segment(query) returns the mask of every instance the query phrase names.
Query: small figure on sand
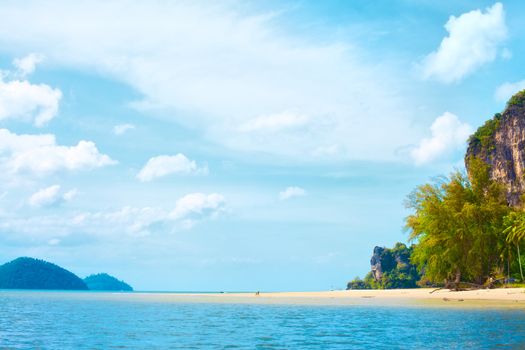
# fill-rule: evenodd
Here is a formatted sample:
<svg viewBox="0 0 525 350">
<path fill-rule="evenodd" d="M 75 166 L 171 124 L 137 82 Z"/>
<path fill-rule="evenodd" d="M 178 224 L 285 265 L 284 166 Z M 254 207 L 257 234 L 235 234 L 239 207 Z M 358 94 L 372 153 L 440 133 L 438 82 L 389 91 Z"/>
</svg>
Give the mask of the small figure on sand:
<svg viewBox="0 0 525 350">
<path fill-rule="evenodd" d="M 260 292 L 258 291 L 254 294 L 257 296 L 261 295 L 260 294 Z"/>
</svg>

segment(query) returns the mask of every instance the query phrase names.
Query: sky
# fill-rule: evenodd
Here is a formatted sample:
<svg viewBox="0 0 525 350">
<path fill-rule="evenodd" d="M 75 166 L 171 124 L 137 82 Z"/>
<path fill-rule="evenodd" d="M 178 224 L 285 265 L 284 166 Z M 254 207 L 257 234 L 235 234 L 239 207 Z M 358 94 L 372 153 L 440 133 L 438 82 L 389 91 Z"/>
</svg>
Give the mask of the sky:
<svg viewBox="0 0 525 350">
<path fill-rule="evenodd" d="M 136 290 L 233 291 L 327 290 L 344 288 L 349 279 L 367 274 L 373 247 L 408 241 L 403 219 L 410 213 L 403 204 L 408 194 L 419 185 L 463 167 L 463 156 L 469 134 L 500 110 L 511 95 L 525 87 L 525 26 L 525 5 L 519 1 L 331 1 L 74 1 L 5 1 L 0 2 L 0 239 L 0 263 L 25 255 L 51 261 L 83 277 L 105 271 L 131 284 Z"/>
</svg>

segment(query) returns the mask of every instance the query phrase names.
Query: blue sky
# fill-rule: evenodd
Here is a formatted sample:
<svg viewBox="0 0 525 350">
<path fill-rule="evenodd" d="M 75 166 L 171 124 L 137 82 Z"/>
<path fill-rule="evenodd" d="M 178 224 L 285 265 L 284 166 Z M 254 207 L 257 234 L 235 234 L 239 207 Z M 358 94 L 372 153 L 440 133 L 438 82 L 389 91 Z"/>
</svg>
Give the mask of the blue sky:
<svg viewBox="0 0 525 350">
<path fill-rule="evenodd" d="M 419 184 L 461 167 L 467 136 L 493 114 L 502 110 L 509 95 L 525 88 L 523 23 L 525 7 L 518 1 L 459 1 L 439 3 L 428 1 L 382 1 L 148 2 L 118 0 L 89 2 L 37 1 L 0 3 L 0 255 L 2 262 L 20 256 L 32 256 L 55 262 L 82 276 L 105 271 L 125 280 L 140 290 L 317 290 L 344 287 L 347 280 L 367 272 L 372 247 L 405 241 L 403 199 Z"/>
</svg>

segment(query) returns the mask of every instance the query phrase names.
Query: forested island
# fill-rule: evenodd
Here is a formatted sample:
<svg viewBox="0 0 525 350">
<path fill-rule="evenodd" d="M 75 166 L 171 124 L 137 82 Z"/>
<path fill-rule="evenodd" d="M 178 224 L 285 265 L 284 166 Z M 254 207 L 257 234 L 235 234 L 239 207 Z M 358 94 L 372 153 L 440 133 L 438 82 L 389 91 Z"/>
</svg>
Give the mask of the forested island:
<svg viewBox="0 0 525 350">
<path fill-rule="evenodd" d="M 123 281 L 119 280 L 116 278 L 105 273 L 101 273 L 95 274 L 89 276 L 84 279 L 84 281 L 90 290 L 109 291 L 133 291 L 133 288 L 128 284 Z"/>
<path fill-rule="evenodd" d="M 21 257 L 0 266 L 0 289 L 46 289 L 69 290 L 89 290 L 84 281 L 73 273 L 54 264 L 42 260 L 25 257 Z"/>
<path fill-rule="evenodd" d="M 89 276 L 83 280 L 73 273 L 57 265 L 43 260 L 26 257 L 21 257 L 0 266 L 0 289 L 28 289 L 51 290 L 96 290 L 119 291 L 133 291 L 132 287 L 126 283 L 115 278 L 107 274 L 98 274 Z"/>
<path fill-rule="evenodd" d="M 509 99 L 504 112 L 496 114 L 469 137 L 465 161 L 466 173 L 456 170 L 448 176 L 443 176 L 432 182 L 418 186 L 407 198 L 406 205 L 412 212 L 405 221 L 411 248 L 399 244 L 392 249 L 375 250 L 371 261 L 372 271 L 362 280 L 357 278 L 347 284 L 349 289 L 384 288 L 402 288 L 420 286 L 433 286 L 453 289 L 494 287 L 524 282 L 523 261 L 525 230 L 525 89 Z M 374 269 L 374 259 L 376 255 L 383 261 L 381 275 Z M 410 258 L 401 259 L 401 252 Z"/>
</svg>

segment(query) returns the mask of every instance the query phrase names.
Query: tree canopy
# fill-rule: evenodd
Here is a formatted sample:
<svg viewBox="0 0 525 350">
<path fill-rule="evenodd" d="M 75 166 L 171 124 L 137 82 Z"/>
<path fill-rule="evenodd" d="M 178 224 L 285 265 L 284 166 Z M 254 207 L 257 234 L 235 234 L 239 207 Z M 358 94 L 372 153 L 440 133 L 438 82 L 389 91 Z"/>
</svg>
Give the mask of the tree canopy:
<svg viewBox="0 0 525 350">
<path fill-rule="evenodd" d="M 407 206 L 415 212 L 406 218 L 406 227 L 410 234 L 409 239 L 416 243 L 411 261 L 416 264 L 420 271 L 424 270 L 425 278 L 432 283 L 457 283 L 465 281 L 481 284 L 503 270 L 508 252 L 508 243 L 506 239 L 504 218 L 513 210 L 507 205 L 504 189 L 502 185 L 490 179 L 488 165 L 475 157 L 469 160 L 470 178 L 457 170 L 447 178 L 441 178 L 433 183 L 420 186 L 408 197 Z"/>
</svg>

